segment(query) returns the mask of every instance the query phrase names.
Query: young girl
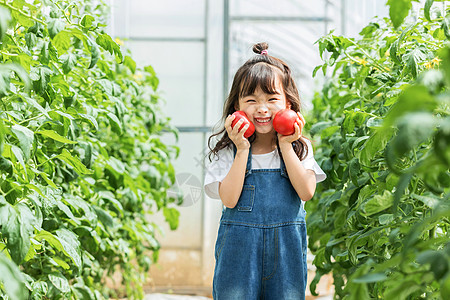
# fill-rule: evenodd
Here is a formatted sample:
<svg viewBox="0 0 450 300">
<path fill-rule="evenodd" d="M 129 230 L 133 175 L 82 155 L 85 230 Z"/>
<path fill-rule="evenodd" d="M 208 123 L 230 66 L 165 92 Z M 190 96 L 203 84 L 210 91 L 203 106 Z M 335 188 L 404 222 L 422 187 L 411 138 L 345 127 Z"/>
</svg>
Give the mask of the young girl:
<svg viewBox="0 0 450 300">
<path fill-rule="evenodd" d="M 213 299 L 224 300 L 281 299 L 305 299 L 307 268 L 306 256 L 307 252 L 305 214 L 302 201 L 310 200 L 314 194 L 317 182 L 323 181 L 326 176 L 314 159 L 311 144 L 306 138 L 302 137 L 302 129 L 305 121 L 300 112 L 300 99 L 290 69 L 283 61 L 268 54 L 266 42 L 254 45 L 253 50 L 257 55 L 247 61 L 237 72 L 234 78 L 230 93 L 224 105 L 224 130 L 209 137 L 210 153 L 210 161 L 205 178 L 205 190 L 208 197 L 221 199 L 225 207 L 223 211 L 215 249 L 216 263 L 213 284 Z M 288 107 L 298 113 L 294 134 L 287 136 L 282 136 L 275 131 L 272 122 L 276 112 Z M 255 133 L 247 139 L 244 135 L 248 125 L 239 130 L 243 121 L 239 121 L 232 128 L 233 114 L 236 110 L 244 111 L 255 127 Z M 216 135 L 223 135 L 212 149 L 210 140 Z M 212 154 L 216 158 L 211 161 Z"/>
</svg>

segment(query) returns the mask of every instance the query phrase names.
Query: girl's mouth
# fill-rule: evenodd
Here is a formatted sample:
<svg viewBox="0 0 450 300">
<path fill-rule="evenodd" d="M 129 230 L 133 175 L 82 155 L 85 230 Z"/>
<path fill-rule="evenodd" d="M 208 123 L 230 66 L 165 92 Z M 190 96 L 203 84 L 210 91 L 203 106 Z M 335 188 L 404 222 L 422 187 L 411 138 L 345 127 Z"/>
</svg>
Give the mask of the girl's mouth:
<svg viewBox="0 0 450 300">
<path fill-rule="evenodd" d="M 256 124 L 261 125 L 266 125 L 270 124 L 271 118 L 269 117 L 267 118 L 254 118 L 254 119 L 256 123 Z"/>
</svg>

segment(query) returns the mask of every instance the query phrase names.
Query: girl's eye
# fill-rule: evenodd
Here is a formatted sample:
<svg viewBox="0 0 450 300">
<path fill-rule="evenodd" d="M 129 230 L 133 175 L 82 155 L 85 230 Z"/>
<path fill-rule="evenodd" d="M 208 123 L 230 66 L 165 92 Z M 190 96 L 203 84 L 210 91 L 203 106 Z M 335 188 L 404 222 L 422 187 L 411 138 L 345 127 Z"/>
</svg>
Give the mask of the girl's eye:
<svg viewBox="0 0 450 300">
<path fill-rule="evenodd" d="M 251 99 L 247 100 L 245 101 L 247 102 L 257 102 L 255 100 Z"/>
<path fill-rule="evenodd" d="M 277 101 L 279 99 L 275 98 L 271 98 L 271 99 L 268 100 L 270 101 Z"/>
</svg>

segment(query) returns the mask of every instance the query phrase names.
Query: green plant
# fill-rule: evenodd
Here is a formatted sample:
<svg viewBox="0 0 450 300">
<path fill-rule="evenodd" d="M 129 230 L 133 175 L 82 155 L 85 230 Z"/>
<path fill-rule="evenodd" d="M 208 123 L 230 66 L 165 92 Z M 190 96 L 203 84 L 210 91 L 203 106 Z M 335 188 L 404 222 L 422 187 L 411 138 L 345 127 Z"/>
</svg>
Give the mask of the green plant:
<svg viewBox="0 0 450 300">
<path fill-rule="evenodd" d="M 167 197 L 166 191 L 174 181 L 174 170 L 170 160 L 178 155 L 178 148 L 164 144 L 160 138 L 163 130 L 177 134 L 176 130 L 161 113 L 159 96 L 157 90 L 159 81 L 151 65 L 139 70 L 130 55 L 124 55 L 119 40 L 115 41 L 103 30 L 108 8 L 102 1 L 0 0 L 0 251 L 0 298 L 19 299 L 32 299 L 99 299 L 126 294 L 129 298 L 142 298 L 144 276 L 152 262 L 157 260 L 159 244 L 154 235 L 158 227 L 148 216 L 161 209 L 173 230 L 178 225 L 178 211 L 172 206 L 178 200 Z M 125 289 L 109 289 L 104 281 L 115 272 L 121 272 Z"/>
<path fill-rule="evenodd" d="M 307 201 L 307 210 L 312 212 L 308 218 L 309 247 L 315 255 L 316 276 L 311 285 L 312 293 L 321 276 L 332 271 L 336 299 L 450 299 L 450 236 L 449 232 L 450 200 L 450 96 L 448 92 L 450 81 L 449 11 L 441 12 L 438 8 L 432 9 L 433 1 L 426 1 L 424 14 L 402 24 L 411 7 L 411 1 L 388 1 L 392 18 L 372 22 L 361 31 L 359 40 L 329 34 L 318 40 L 320 54 L 328 53 L 324 64 L 315 68 L 314 73 L 333 68 L 330 78 L 324 85 L 322 91 L 315 96 L 310 128 L 311 135 L 319 139 L 320 146 L 316 149 L 315 157 L 328 176 L 327 180 L 319 185 L 316 194 L 317 201 Z"/>
</svg>

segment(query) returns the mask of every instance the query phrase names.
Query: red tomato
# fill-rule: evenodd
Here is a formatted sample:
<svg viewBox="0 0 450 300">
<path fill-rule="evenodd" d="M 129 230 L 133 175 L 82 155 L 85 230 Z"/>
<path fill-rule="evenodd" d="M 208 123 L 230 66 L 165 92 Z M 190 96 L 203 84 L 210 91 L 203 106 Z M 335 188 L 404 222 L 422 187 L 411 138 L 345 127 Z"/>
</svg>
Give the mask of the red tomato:
<svg viewBox="0 0 450 300">
<path fill-rule="evenodd" d="M 298 117 L 297 113 L 290 109 L 283 109 L 278 112 L 275 116 L 273 120 L 273 126 L 275 130 L 279 133 L 283 135 L 292 135 L 295 131 L 295 129 L 294 124 L 295 124 Z M 300 127 L 301 129 L 302 124 L 297 123 Z"/>
<path fill-rule="evenodd" d="M 232 114 L 236 117 L 235 118 L 232 122 L 231 126 L 234 127 L 237 122 L 241 119 L 242 119 L 243 117 L 244 121 L 239 129 L 240 131 L 246 124 L 250 124 L 245 133 L 244 132 L 244 137 L 247 138 L 251 136 L 255 131 L 255 128 L 253 123 L 249 121 L 249 120 L 245 112 L 241 111 L 237 111 Z"/>
</svg>

